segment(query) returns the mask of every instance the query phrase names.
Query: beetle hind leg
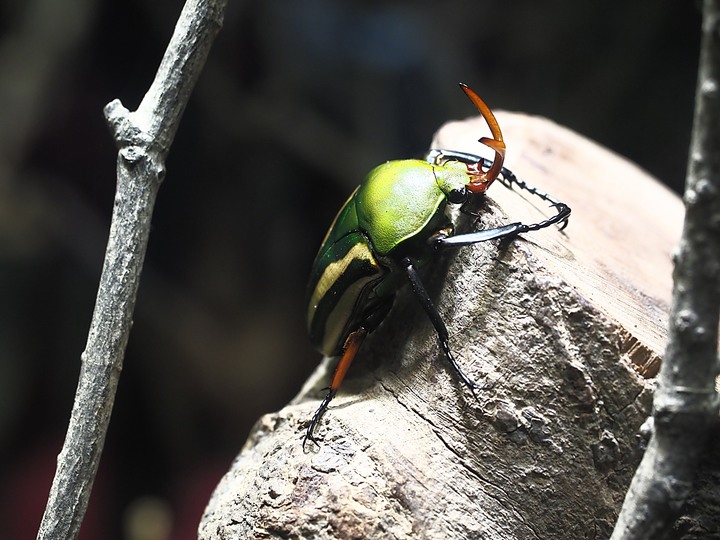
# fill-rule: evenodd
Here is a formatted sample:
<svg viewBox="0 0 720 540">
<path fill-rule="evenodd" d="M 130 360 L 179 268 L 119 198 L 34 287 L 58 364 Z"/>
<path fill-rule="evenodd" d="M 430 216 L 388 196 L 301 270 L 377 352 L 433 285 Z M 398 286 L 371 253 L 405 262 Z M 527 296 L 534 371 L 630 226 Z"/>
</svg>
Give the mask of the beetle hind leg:
<svg viewBox="0 0 720 540">
<path fill-rule="evenodd" d="M 451 351 L 449 344 L 449 335 L 446 327 L 440 315 L 425 288 L 413 263 L 408 257 L 401 261 L 401 266 L 408 278 L 413 292 L 429 318 L 437 333 L 440 345 L 453 370 L 463 383 L 473 392 L 478 388 L 478 384 L 473 381 L 461 368 L 455 359 Z"/>
<path fill-rule="evenodd" d="M 328 407 L 330 402 L 334 397 L 337 391 L 327 388 L 328 392 L 318 408 L 313 415 L 307 428 L 303 441 L 303 450 L 309 440 L 310 441 L 317 446 L 318 444 L 317 440 L 314 436 L 313 433 L 320 419 Z"/>
<path fill-rule="evenodd" d="M 361 327 L 349 335 L 344 346 L 344 351 L 336 368 L 329 388 L 327 393 L 320 405 L 313 415 L 307 428 L 303 441 L 303 449 L 309 440 L 317 446 L 317 441 L 313 433 L 325 411 L 336 394 L 348 370 L 368 332 L 366 329 Z"/>
</svg>

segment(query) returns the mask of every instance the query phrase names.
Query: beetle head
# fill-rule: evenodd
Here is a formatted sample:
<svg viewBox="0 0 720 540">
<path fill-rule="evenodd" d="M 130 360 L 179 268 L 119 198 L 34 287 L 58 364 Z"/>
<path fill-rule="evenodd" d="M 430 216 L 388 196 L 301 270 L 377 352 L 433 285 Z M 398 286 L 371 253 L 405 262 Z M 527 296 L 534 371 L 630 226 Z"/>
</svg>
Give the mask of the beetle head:
<svg viewBox="0 0 720 540">
<path fill-rule="evenodd" d="M 477 194 L 485 192 L 493 181 L 496 179 L 502 168 L 504 160 L 506 146 L 503 140 L 502 132 L 496 119 L 492 112 L 484 102 L 473 90 L 463 83 L 460 83 L 461 88 L 467 96 L 477 108 L 487 123 L 490 129 L 493 138 L 483 137 L 479 139 L 479 142 L 491 148 L 495 153 L 495 157 L 492 164 L 488 170 L 484 171 L 479 163 L 467 164 L 467 173 L 470 177 L 470 182 L 466 185 L 469 191 Z"/>
<path fill-rule="evenodd" d="M 461 204 L 468 200 L 471 193 L 468 187 L 468 163 L 451 158 L 446 161 L 443 159 L 434 162 L 442 167 L 437 168 L 433 167 L 433 172 L 438 187 L 445 195 L 448 202 L 452 204 Z"/>
</svg>

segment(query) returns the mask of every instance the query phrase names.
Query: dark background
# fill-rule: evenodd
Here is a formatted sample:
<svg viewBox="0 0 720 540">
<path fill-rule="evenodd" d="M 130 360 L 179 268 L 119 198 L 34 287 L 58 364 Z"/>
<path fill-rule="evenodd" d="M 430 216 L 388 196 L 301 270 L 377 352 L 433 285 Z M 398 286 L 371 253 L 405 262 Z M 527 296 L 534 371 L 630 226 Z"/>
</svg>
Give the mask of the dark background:
<svg viewBox="0 0 720 540">
<path fill-rule="evenodd" d="M 625 3 L 554 1 L 483 2 L 269 0 L 229 2 L 224 26 L 186 112 L 167 163 L 168 174 L 159 194 L 137 309 L 107 442 L 82 538 L 130 538 L 127 516 L 164 516 L 172 520 L 172 538 L 192 539 L 209 493 L 241 447 L 255 419 L 285 405 L 321 357 L 309 345 L 304 328 L 304 285 L 315 250 L 338 207 L 370 168 L 383 160 L 422 155 L 434 131 L 446 120 L 475 114 L 456 83 L 466 81 L 495 109 L 522 111 L 551 118 L 631 159 L 677 191 L 682 187 L 691 124 L 700 24 L 699 6 L 690 2 L 645 0 Z M 101 267 L 113 201 L 116 151 L 101 114 L 103 106 L 116 96 L 130 109 L 136 108 L 152 79 L 181 8 L 182 1 L 0 0 L 0 537 L 12 540 L 35 537 L 69 416 Z"/>
</svg>

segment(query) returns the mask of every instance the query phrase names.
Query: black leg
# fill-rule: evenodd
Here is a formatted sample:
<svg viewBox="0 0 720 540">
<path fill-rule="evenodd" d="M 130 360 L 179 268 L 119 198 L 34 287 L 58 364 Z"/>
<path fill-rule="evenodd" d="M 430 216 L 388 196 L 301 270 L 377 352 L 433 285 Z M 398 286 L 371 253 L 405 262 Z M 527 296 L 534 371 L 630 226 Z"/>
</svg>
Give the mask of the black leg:
<svg viewBox="0 0 720 540">
<path fill-rule="evenodd" d="M 330 386 L 327 388 L 328 392 L 312 417 L 303 440 L 303 448 L 306 452 L 306 445 L 309 440 L 317 446 L 317 441 L 313 434 L 322 416 L 327 409 L 331 401 L 335 396 L 345 376 L 368 332 L 363 326 L 349 334 L 344 345 L 344 350 L 342 355 L 335 370 Z"/>
<path fill-rule="evenodd" d="M 402 267 L 409 279 L 413 293 L 425 311 L 429 318 L 437 333 L 441 347 L 452 368 L 465 385 L 472 391 L 476 389 L 478 385 L 465 374 L 457 363 L 450 349 L 447 329 L 438 312 L 421 281 L 419 276 L 412 262 L 409 258 L 405 258 L 401 262 Z"/>
<path fill-rule="evenodd" d="M 531 230 L 528 226 L 518 222 L 500 227 L 451 236 L 436 235 L 431 239 L 432 244 L 437 247 L 457 247 L 497 239 L 512 237 L 518 234 Z"/>
<path fill-rule="evenodd" d="M 318 408 L 313 415 L 306 431 L 303 441 L 303 450 L 307 452 L 306 445 L 309 440 L 318 447 L 318 443 L 313 433 L 322 416 L 327 409 L 331 400 L 335 397 L 336 392 L 329 388 L 327 388 L 328 392 Z"/>
<path fill-rule="evenodd" d="M 529 184 L 523 180 L 517 178 L 512 172 L 505 168 L 503 168 L 498 178 L 504 185 L 510 189 L 515 185 L 547 202 L 556 209 L 556 215 L 551 217 L 546 220 L 527 226 L 529 231 L 535 231 L 549 226 L 553 224 L 560 224 L 560 230 L 563 230 L 567 225 L 571 211 L 570 207 L 546 193 Z"/>
<path fill-rule="evenodd" d="M 571 210 L 567 205 L 515 176 L 509 169 L 503 167 L 497 179 L 507 188 L 512 190 L 514 185 L 547 202 L 556 209 L 556 215 L 537 223 L 526 225 L 519 223 L 466 235 L 460 235 L 456 241 L 441 241 L 436 244 L 440 246 L 465 245 L 498 238 L 502 238 L 526 232 L 539 230 L 554 224 L 560 224 L 560 230 L 564 229 L 567 225 Z M 426 156 L 426 160 L 431 163 L 440 165 L 450 160 L 456 160 L 468 164 L 473 164 L 481 162 L 483 167 L 490 167 L 493 163 L 489 159 L 467 153 L 447 150 L 431 150 Z M 514 227 L 515 230 L 505 230 L 509 227 Z M 481 233 L 489 233 L 487 238 Z M 471 239 L 477 234 L 476 240 Z M 461 241 L 460 237 L 467 237 Z"/>
</svg>

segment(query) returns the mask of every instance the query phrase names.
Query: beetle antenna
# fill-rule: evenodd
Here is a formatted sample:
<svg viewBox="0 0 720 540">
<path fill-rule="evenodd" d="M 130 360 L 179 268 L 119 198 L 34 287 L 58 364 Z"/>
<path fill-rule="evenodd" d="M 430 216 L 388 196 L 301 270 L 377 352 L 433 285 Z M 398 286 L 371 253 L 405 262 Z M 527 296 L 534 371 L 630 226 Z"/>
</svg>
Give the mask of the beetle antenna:
<svg viewBox="0 0 720 540">
<path fill-rule="evenodd" d="M 471 181 L 468 185 L 468 189 L 474 193 L 482 193 L 486 191 L 490 185 L 498 176 L 503 166 L 506 148 L 500 127 L 494 115 L 490 109 L 485 103 L 470 87 L 463 83 L 459 83 L 461 88 L 466 95 L 473 103 L 484 118 L 490 129 L 493 138 L 481 137 L 478 141 L 492 149 L 495 153 L 495 158 L 490 167 L 487 171 L 483 171 L 479 163 L 468 166 L 468 171 L 471 177 Z"/>
</svg>

